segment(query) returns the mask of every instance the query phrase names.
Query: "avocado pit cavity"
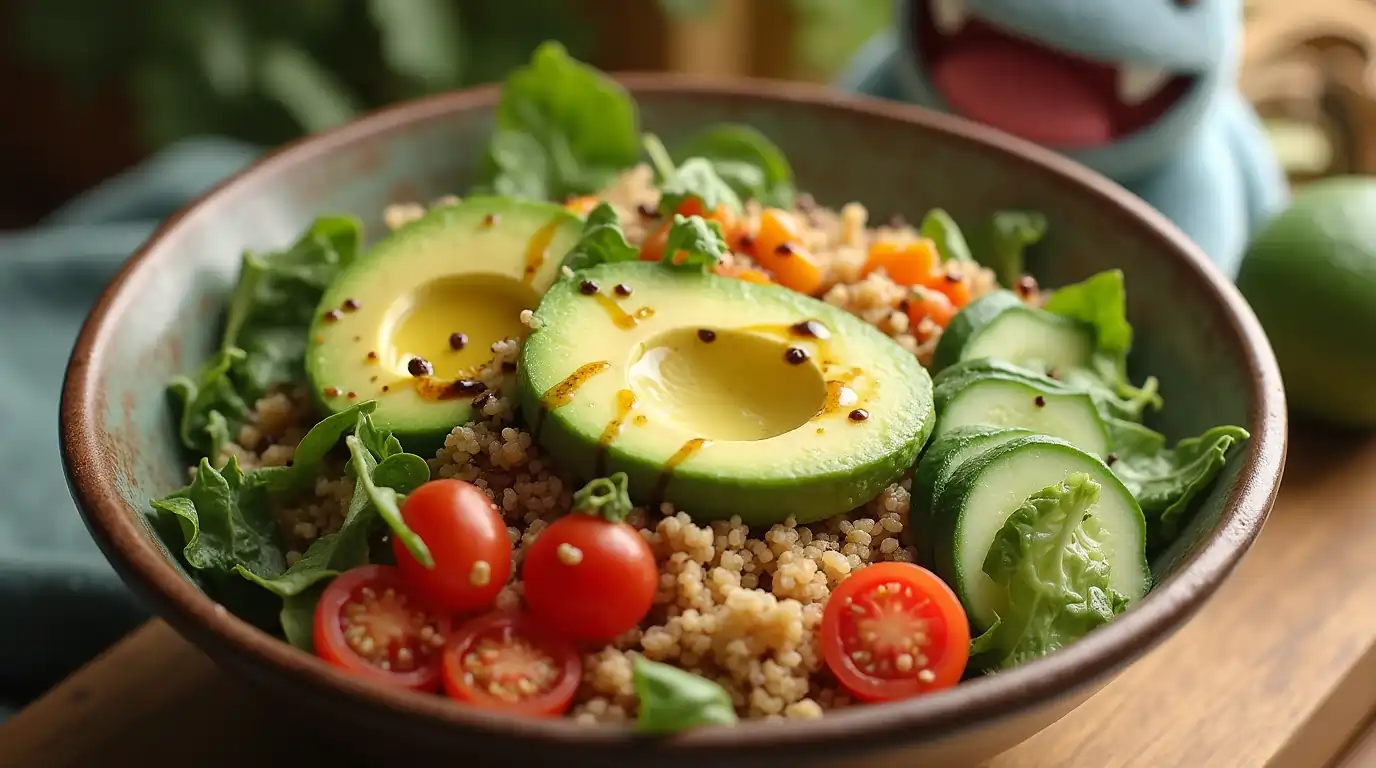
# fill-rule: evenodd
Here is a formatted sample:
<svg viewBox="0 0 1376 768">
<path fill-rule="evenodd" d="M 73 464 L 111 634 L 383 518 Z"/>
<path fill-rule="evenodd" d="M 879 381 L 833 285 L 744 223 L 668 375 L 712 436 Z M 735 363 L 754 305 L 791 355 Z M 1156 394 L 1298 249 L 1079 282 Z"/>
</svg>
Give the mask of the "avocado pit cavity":
<svg viewBox="0 0 1376 768">
<path fill-rule="evenodd" d="M 535 306 L 538 301 L 535 291 L 518 279 L 500 275 L 476 273 L 438 278 L 398 297 L 389 309 L 381 331 L 382 339 L 379 345 L 384 363 L 394 368 L 399 375 L 433 375 L 442 378 L 459 378 L 491 360 L 491 347 L 497 341 L 521 336 L 520 312 Z M 417 357 L 434 367 L 418 374 L 410 362 Z M 463 328 L 465 332 L 450 332 L 454 328 Z"/>
</svg>

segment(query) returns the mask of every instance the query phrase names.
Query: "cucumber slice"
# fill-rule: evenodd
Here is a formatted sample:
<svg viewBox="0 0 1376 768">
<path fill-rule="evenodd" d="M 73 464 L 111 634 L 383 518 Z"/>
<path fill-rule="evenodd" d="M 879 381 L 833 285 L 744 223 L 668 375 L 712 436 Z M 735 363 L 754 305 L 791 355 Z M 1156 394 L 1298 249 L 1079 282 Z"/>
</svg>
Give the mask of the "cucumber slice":
<svg viewBox="0 0 1376 768">
<path fill-rule="evenodd" d="M 987 372 L 982 374 L 949 379 L 935 390 L 934 397 L 937 419 L 933 440 L 958 427 L 980 425 L 1008 428 L 1017 427 L 1063 439 L 1084 451 L 1105 458 L 1111 450 L 1110 435 L 1092 398 L 1088 393 L 1059 386 L 1040 385 L 1021 375 Z"/>
<path fill-rule="evenodd" d="M 1003 360 L 991 358 L 978 358 L 961 361 L 945 369 L 933 379 L 934 387 L 944 385 L 951 387 L 957 386 L 947 382 L 962 380 L 968 381 L 989 374 L 999 374 L 1020 379 L 1035 385 L 1048 388 L 1079 391 L 1084 388 L 1072 386 L 1033 370 L 1013 364 Z"/>
<path fill-rule="evenodd" d="M 1088 366 L 1096 350 L 1095 329 L 1087 324 L 1042 310 L 1026 306 L 1014 293 L 998 290 L 971 303 L 954 317 L 939 341 L 933 357 L 933 370 L 941 371 L 963 360 L 983 358 L 996 358 L 1015 364 L 1033 364 L 1046 370 Z"/>
<path fill-rule="evenodd" d="M 1152 585 L 1145 553 L 1145 519 L 1134 497 L 1102 461 L 1063 441 L 1040 434 L 1012 439 L 960 464 L 947 481 L 933 507 L 934 568 L 958 594 L 976 631 L 987 629 L 996 619 L 997 586 L 982 570 L 994 537 L 1010 516 L 1028 498 L 1044 488 L 1066 480 L 1072 473 L 1083 472 L 1102 486 L 1099 500 L 1091 510 L 1102 530 L 1102 541 L 1110 561 L 1110 586 L 1129 600 L 1141 599 Z"/>
<path fill-rule="evenodd" d="M 981 425 L 972 425 L 955 428 L 930 445 L 918 465 L 913 478 L 908 528 L 920 562 L 927 564 L 932 562 L 932 536 L 930 521 L 932 504 L 940 494 L 949 478 L 961 464 L 991 448 L 1017 438 L 1033 434 L 1030 430 L 1018 428 L 1004 428 Z"/>
</svg>

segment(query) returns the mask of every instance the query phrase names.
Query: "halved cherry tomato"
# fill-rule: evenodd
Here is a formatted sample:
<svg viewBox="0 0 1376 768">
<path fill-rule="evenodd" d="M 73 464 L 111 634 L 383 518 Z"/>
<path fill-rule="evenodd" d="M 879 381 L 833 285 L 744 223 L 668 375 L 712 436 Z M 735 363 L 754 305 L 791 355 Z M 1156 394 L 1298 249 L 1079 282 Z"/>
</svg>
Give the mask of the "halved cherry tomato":
<svg viewBox="0 0 1376 768">
<path fill-rule="evenodd" d="M 931 240 L 923 238 L 905 242 L 877 241 L 870 246 L 867 261 L 861 272 L 862 277 L 882 268 L 895 283 L 906 286 L 929 284 L 939 263 L 939 257 Z"/>
<path fill-rule="evenodd" d="M 585 195 L 571 198 L 565 201 L 563 207 L 567 210 L 581 216 L 585 216 L 598 206 L 601 201 L 599 198 L 593 195 Z"/>
<path fill-rule="evenodd" d="M 662 261 L 667 243 L 668 233 L 672 222 L 665 222 L 642 242 L 639 259 L 643 261 L 657 262 Z"/>
<path fill-rule="evenodd" d="M 397 566 L 418 594 L 435 606 L 457 613 L 473 612 L 490 606 L 509 578 L 512 570 L 512 546 L 502 516 L 488 496 L 476 486 L 455 479 L 438 479 L 426 483 L 407 496 L 401 507 L 402 519 L 426 544 L 434 560 L 434 568 L 427 568 L 416 560 L 402 542 L 394 537 L 393 548 Z"/>
<path fill-rule="evenodd" d="M 846 579 L 832 593 L 825 607 L 821 627 L 821 641 L 826 664 L 842 685 L 858 698 L 869 701 L 889 701 L 916 696 L 955 685 L 961 679 L 968 657 L 970 638 L 968 622 L 961 604 L 950 588 L 930 571 L 912 564 L 884 562 L 865 567 Z"/>
<path fill-rule="evenodd" d="M 536 716 L 559 715 L 569 707 L 581 680 L 582 664 L 578 652 L 566 642 L 542 630 L 523 614 L 497 611 L 472 620 L 458 629 L 444 651 L 442 669 L 443 688 L 449 697 L 485 708 Z"/>
<path fill-rule="evenodd" d="M 821 287 L 823 280 L 822 271 L 804 245 L 802 230 L 792 215 L 786 211 L 774 208 L 767 208 L 761 213 L 759 229 L 754 239 L 753 254 L 757 262 L 771 272 L 778 283 L 800 293 L 813 294 Z"/>
<path fill-rule="evenodd" d="M 958 311 L 945 294 L 929 289 L 916 289 L 907 301 L 907 312 L 910 322 L 910 327 L 915 329 L 924 318 L 929 319 L 938 326 L 944 329 Z"/>
<path fill-rule="evenodd" d="M 329 583 L 317 603 L 314 625 L 314 644 L 316 654 L 327 661 L 351 672 L 386 684 L 423 691 L 433 691 L 439 687 L 442 648 L 451 630 L 447 615 L 431 613 L 417 597 L 396 568 L 380 565 L 366 565 L 345 572 Z"/>
<path fill-rule="evenodd" d="M 772 282 L 768 274 L 758 269 L 738 265 L 728 266 L 723 264 L 714 268 L 714 272 L 719 275 L 761 284 L 767 284 Z"/>
<path fill-rule="evenodd" d="M 525 551 L 522 569 L 523 590 L 532 617 L 552 631 L 576 641 L 608 641 L 637 625 L 651 609 L 659 575 L 653 551 L 638 530 L 623 522 L 613 522 L 593 514 L 573 513 L 561 518 L 545 528 Z"/>
</svg>

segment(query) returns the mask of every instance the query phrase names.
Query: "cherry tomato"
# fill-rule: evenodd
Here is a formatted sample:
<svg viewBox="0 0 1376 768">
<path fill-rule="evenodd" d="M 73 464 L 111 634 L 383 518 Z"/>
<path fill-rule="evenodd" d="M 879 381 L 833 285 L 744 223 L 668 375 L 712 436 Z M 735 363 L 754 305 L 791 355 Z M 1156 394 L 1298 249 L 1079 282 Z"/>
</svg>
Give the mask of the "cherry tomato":
<svg viewBox="0 0 1376 768">
<path fill-rule="evenodd" d="M 326 661 L 354 673 L 386 684 L 424 691 L 435 691 L 439 686 L 442 649 L 450 631 L 450 623 L 446 615 L 434 615 L 424 608 L 396 568 L 380 565 L 366 565 L 347 571 L 329 583 L 317 604 L 314 625 L 314 651 Z"/>
<path fill-rule="evenodd" d="M 957 311 L 945 294 L 930 290 L 914 291 L 914 295 L 907 301 L 907 311 L 910 321 L 911 327 L 915 330 L 920 322 L 925 318 L 931 319 L 933 323 L 944 329 L 955 315 Z"/>
<path fill-rule="evenodd" d="M 524 593 L 532 617 L 552 631 L 576 641 L 608 641 L 637 625 L 650 610 L 659 578 L 653 551 L 640 533 L 627 523 L 614 523 L 592 514 L 572 513 L 556 521 L 543 530 L 525 551 L 522 573 Z"/>
<path fill-rule="evenodd" d="M 846 579 L 832 592 L 825 607 L 821 628 L 821 640 L 825 662 L 841 684 L 859 699 L 870 701 L 889 701 L 920 695 L 955 685 L 960 680 L 967 662 L 970 640 L 968 621 L 962 607 L 952 590 L 933 573 L 914 564 L 885 562 L 865 567 Z"/>
<path fill-rule="evenodd" d="M 720 204 L 710 213 L 706 211 L 701 200 L 695 197 L 687 197 L 675 211 L 676 214 L 686 216 L 699 216 L 705 219 L 718 222 L 724 234 L 735 232 L 737 225 L 736 217 L 726 205 Z"/>
<path fill-rule="evenodd" d="M 812 294 L 818 291 L 823 283 L 822 271 L 804 245 L 801 228 L 793 215 L 780 209 L 767 208 L 761 213 L 759 228 L 753 243 L 753 255 L 758 263 L 772 273 L 779 284 L 801 293 Z"/>
<path fill-rule="evenodd" d="M 578 652 L 565 641 L 539 629 L 524 614 L 496 611 L 470 621 L 458 629 L 443 653 L 442 675 L 444 691 L 451 698 L 484 708 L 536 716 L 559 715 L 568 708 L 581 682 L 582 664 Z"/>
<path fill-rule="evenodd" d="M 402 542 L 394 537 L 393 548 L 398 568 L 420 596 L 436 607 L 458 613 L 474 612 L 489 607 L 509 579 L 512 568 L 512 547 L 503 518 L 488 496 L 477 487 L 459 480 L 438 479 L 426 483 L 407 496 L 400 509 L 403 522 L 424 541 L 434 559 L 434 568 L 427 568 L 416 560 Z"/>
<path fill-rule="evenodd" d="M 667 243 L 667 238 L 671 223 L 665 222 L 642 242 L 639 259 L 643 261 L 657 262 L 662 261 Z"/>
</svg>

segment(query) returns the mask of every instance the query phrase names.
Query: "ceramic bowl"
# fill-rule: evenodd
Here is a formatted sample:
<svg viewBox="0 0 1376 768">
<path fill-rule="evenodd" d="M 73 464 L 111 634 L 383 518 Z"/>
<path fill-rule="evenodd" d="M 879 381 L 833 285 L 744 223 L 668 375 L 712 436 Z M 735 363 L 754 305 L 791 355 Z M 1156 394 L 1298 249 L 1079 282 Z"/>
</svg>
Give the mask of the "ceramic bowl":
<svg viewBox="0 0 1376 768">
<path fill-rule="evenodd" d="M 562 720 L 513 719 L 464 708 L 440 697 L 386 689 L 340 671 L 248 625 L 196 589 L 153 535 L 143 516 L 149 503 L 187 480 L 162 382 L 194 369 L 215 345 L 218 322 L 243 249 L 284 246 L 319 212 L 343 211 L 364 217 L 370 238 L 383 233 L 382 210 L 390 202 L 426 200 L 468 188 L 490 128 L 497 89 L 482 88 L 400 105 L 279 150 L 170 218 L 131 260 L 104 293 L 79 336 L 65 381 L 61 417 L 64 458 L 71 489 L 92 533 L 124 579 L 171 624 L 230 670 L 271 690 L 299 721 L 387 732 L 386 744 L 446 754 L 493 755 L 524 764 L 559 761 L 676 764 L 886 764 L 961 764 L 1000 753 L 1064 715 L 1199 611 L 1254 541 L 1273 502 L 1284 462 L 1286 426 L 1281 380 L 1266 338 L 1240 295 L 1170 223 L 1119 187 L 1046 150 L 958 119 L 800 85 L 704 82 L 659 75 L 622 78 L 638 100 L 645 128 L 672 141 L 712 121 L 751 123 L 776 140 L 794 164 L 801 185 L 827 206 L 862 201 L 877 218 L 901 212 L 911 220 L 940 205 L 961 221 L 978 221 L 997 209 L 1030 208 L 1045 212 L 1052 226 L 1031 269 L 1046 285 L 1057 286 L 1114 266 L 1125 272 L 1136 335 L 1133 370 L 1157 374 L 1169 406 L 1155 425 L 1174 439 L 1219 423 L 1243 424 L 1253 435 L 1235 454 L 1181 541 L 1153 565 L 1159 582 L 1149 597 L 1109 626 L 1042 660 L 927 697 L 830 713 L 820 721 L 747 724 L 652 741 L 615 728 L 590 728 Z"/>
</svg>

